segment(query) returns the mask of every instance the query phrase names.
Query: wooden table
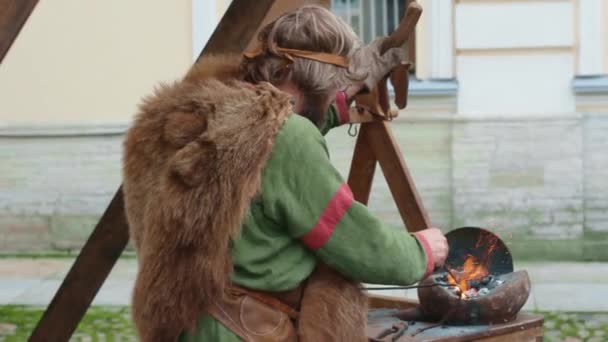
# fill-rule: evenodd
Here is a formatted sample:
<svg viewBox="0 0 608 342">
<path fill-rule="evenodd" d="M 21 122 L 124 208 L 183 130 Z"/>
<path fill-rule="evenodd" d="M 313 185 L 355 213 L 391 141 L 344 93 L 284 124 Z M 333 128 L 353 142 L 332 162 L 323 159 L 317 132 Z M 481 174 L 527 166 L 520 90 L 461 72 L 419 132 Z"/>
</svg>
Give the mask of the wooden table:
<svg viewBox="0 0 608 342">
<path fill-rule="evenodd" d="M 415 334 L 420 329 L 433 325 L 433 323 L 427 322 L 417 321 L 413 324 L 409 324 L 407 329 L 403 336 L 396 342 L 415 341 L 444 342 L 477 341 L 492 342 L 512 342 L 510 341 L 534 342 L 543 340 L 543 330 L 544 316 L 520 312 L 516 320 L 504 324 L 484 325 L 468 325 L 462 326 L 446 325 L 440 326 Z M 376 310 L 380 309 L 389 311 L 393 309 L 397 310 L 410 308 L 418 303 L 414 300 L 385 296 L 374 295 L 370 297 L 370 310 Z M 370 318 L 368 327 L 373 325 L 388 328 L 400 320 L 386 317 L 384 318 Z"/>
</svg>

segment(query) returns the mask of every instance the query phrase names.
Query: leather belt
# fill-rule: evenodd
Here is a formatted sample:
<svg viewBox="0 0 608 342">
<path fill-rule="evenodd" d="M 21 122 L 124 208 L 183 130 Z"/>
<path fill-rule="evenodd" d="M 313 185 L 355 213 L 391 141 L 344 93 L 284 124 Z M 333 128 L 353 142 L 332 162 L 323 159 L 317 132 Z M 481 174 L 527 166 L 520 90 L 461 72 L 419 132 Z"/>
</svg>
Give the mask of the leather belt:
<svg viewBox="0 0 608 342">
<path fill-rule="evenodd" d="M 257 300 L 267 305 L 288 315 L 292 319 L 297 319 L 299 315 L 299 311 L 303 290 L 303 286 L 301 285 L 292 290 L 280 292 L 271 292 L 255 290 L 232 284 L 229 289 L 239 294 L 244 294 Z"/>
</svg>

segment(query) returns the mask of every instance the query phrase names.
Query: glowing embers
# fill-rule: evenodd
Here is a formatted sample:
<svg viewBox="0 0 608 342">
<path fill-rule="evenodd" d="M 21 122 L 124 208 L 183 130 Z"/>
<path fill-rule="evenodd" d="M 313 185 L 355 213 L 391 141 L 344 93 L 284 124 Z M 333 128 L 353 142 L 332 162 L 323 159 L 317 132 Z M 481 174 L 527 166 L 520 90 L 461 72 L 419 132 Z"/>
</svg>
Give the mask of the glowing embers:
<svg viewBox="0 0 608 342">
<path fill-rule="evenodd" d="M 494 234 L 486 230 L 473 227 L 465 227 L 451 231 L 446 235 L 450 250 L 444 269 L 438 271 L 421 282 L 418 294 L 422 311 L 430 320 L 455 324 L 486 324 L 503 323 L 513 320 L 528 298 L 530 290 L 530 282 L 526 271 L 514 271 L 511 255 L 506 245 Z"/>
<path fill-rule="evenodd" d="M 499 276 L 488 274 L 487 270 L 481 265 L 467 267 L 465 262 L 464 270 L 460 272 L 452 270 L 449 272 L 434 274 L 435 282 L 443 286 L 445 286 L 454 294 L 464 300 L 486 295 L 492 290 L 504 283 L 504 280 L 501 280 Z M 472 267 L 473 271 L 467 271 L 471 269 Z"/>
<path fill-rule="evenodd" d="M 486 294 L 492 289 L 503 283 L 490 274 L 488 261 L 492 259 L 492 254 L 496 251 L 498 239 L 494 234 L 480 234 L 477 239 L 474 248 L 480 251 L 484 251 L 479 259 L 471 254 L 466 254 L 463 265 L 459 267 L 446 265 L 447 272 L 436 279 L 440 283 L 455 285 L 450 289 L 462 299 L 466 299 Z"/>
</svg>

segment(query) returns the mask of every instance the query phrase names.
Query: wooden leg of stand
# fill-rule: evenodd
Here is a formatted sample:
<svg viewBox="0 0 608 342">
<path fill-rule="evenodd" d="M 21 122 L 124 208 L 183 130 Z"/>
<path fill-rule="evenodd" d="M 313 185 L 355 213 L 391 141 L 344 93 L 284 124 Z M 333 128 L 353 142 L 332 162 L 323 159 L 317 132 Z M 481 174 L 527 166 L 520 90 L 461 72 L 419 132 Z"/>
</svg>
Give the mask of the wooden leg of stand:
<svg viewBox="0 0 608 342">
<path fill-rule="evenodd" d="M 61 286 L 30 337 L 29 341 L 42 342 L 68 341 L 89 306 L 127 244 L 129 239 L 129 232 L 124 210 L 122 191 L 120 187 L 116 194 L 64 280 Z"/>
<path fill-rule="evenodd" d="M 17 36 L 38 2 L 38 0 L 0 0 L 0 61 L 1 63 Z"/>
<path fill-rule="evenodd" d="M 394 138 L 391 132 L 387 122 L 377 122 L 369 124 L 366 128 L 366 140 L 374 155 L 381 167 L 401 216 L 406 226 L 409 231 L 416 231 L 431 227 L 431 223 L 406 164 L 399 147 Z"/>
<path fill-rule="evenodd" d="M 197 64 L 204 55 L 222 53 L 230 53 L 239 54 L 243 52 L 251 42 L 257 40 L 255 34 L 260 27 L 269 10 L 274 4 L 281 0 L 259 0 L 255 1 L 247 0 L 233 0 L 207 43 L 197 59 Z"/>
<path fill-rule="evenodd" d="M 370 146 L 367 141 L 368 124 L 362 124 L 360 128 L 355 147 L 348 179 L 348 183 L 354 195 L 355 200 L 364 204 L 368 203 L 370 193 L 376 166 L 376 159 Z"/>
</svg>

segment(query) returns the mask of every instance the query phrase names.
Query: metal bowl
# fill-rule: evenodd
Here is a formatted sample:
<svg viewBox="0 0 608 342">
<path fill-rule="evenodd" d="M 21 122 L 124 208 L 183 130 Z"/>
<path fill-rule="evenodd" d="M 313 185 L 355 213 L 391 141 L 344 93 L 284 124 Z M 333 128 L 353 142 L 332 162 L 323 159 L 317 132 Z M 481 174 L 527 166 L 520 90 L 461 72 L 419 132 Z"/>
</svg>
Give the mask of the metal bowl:
<svg viewBox="0 0 608 342">
<path fill-rule="evenodd" d="M 464 227 L 449 232 L 446 236 L 450 249 L 446 262 L 446 266 L 452 269 L 459 269 L 470 254 L 478 260 L 484 260 L 484 264 L 490 275 L 503 282 L 486 294 L 464 299 L 445 286 L 432 286 L 442 281 L 438 280 L 445 274 L 445 270 L 438 270 L 419 284 L 423 286 L 417 289 L 421 309 L 425 317 L 435 321 L 442 320 L 447 323 L 454 324 L 487 324 L 508 322 L 514 319 L 527 300 L 530 292 L 530 280 L 526 271 L 513 272 L 513 263 L 511 254 L 503 241 L 490 231 L 481 228 L 471 227 Z"/>
<path fill-rule="evenodd" d="M 442 286 L 424 287 L 418 289 L 418 295 L 421 309 L 425 317 L 433 321 L 443 320 L 447 323 L 456 325 L 473 324 L 495 324 L 508 322 L 515 319 L 518 313 L 526 302 L 530 292 L 530 281 L 526 270 L 522 270 L 498 276 L 504 283 L 492 290 L 488 294 L 467 299 L 462 299 L 447 288 Z M 435 283 L 440 275 L 435 274 L 422 281 L 420 285 L 430 285 Z"/>
</svg>

